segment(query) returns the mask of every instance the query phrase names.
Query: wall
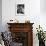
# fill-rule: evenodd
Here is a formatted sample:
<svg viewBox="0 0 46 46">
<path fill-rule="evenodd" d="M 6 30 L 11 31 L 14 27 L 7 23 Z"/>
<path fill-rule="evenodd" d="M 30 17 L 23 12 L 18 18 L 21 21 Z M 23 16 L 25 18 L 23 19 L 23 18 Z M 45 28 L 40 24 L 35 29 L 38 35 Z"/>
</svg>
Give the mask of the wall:
<svg viewBox="0 0 46 46">
<path fill-rule="evenodd" d="M 40 7 L 42 13 L 44 13 L 45 15 L 46 11 L 46 0 L 40 0 L 40 5 L 41 9 Z"/>
<path fill-rule="evenodd" d="M 11 19 L 15 19 L 19 20 L 19 22 L 24 22 L 24 20 L 30 20 L 32 22 L 37 23 L 38 22 L 39 24 L 39 20 L 40 10 L 40 0 L 39 1 L 35 0 L 36 1 L 32 0 L 33 1 L 29 0 L 25 0 L 27 1 L 23 0 L 24 1 L 21 0 L 20 1 L 16 0 L 17 1 L 13 0 L 3 0 L 2 3 L 2 20 L 3 26 L 5 26 L 7 22 Z M 16 9 L 16 4 L 18 3 L 24 3 L 25 5 L 25 14 L 23 16 L 19 15 L 16 15 L 15 9 L 16 11 L 15 7 Z M 30 16 L 31 16 L 31 17 L 30 18 Z M 18 18 L 19 18 L 20 19 L 18 19 Z M 22 18 L 23 18 L 23 19 L 22 20 Z M 37 20 L 38 20 L 38 21 L 37 22 Z"/>
<path fill-rule="evenodd" d="M 45 26 L 46 28 L 46 21 L 45 23 L 46 18 L 46 15 L 44 13 L 43 15 L 42 8 L 44 5 L 41 5 L 45 3 L 42 2 L 43 0 L 42 1 L 38 0 L 19 0 L 21 1 L 17 0 L 2 0 L 2 23 L 3 29 L 1 30 L 6 31 L 7 31 L 8 27 L 7 23 L 9 20 L 14 19 L 15 20 L 16 19 L 20 21 L 18 22 L 25 22 L 25 20 L 30 20 L 31 23 L 34 23 L 33 28 L 33 44 L 34 46 L 38 46 L 38 40 L 36 36 L 36 27 L 38 27 L 39 23 L 43 28 L 45 30 L 46 30 Z M 19 4 L 17 3 L 22 3 L 23 4 L 24 2 L 25 6 L 25 14 L 23 15 L 16 15 L 16 4 Z"/>
<path fill-rule="evenodd" d="M 45 32 L 46 30 L 46 20 L 45 22 L 46 18 L 46 0 L 40 0 L 40 23 L 44 30 Z"/>
<path fill-rule="evenodd" d="M 0 0 L 0 31 L 3 31 L 1 30 L 2 28 L 2 0 Z"/>
</svg>

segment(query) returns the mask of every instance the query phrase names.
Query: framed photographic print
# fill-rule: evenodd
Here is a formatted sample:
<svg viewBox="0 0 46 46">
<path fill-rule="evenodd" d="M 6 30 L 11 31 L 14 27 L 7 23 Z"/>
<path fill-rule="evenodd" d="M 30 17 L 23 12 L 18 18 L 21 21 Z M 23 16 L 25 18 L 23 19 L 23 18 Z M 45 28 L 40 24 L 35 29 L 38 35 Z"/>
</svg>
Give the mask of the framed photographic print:
<svg viewBox="0 0 46 46">
<path fill-rule="evenodd" d="M 24 13 L 24 4 L 17 4 L 16 10 L 16 14 L 19 15 L 23 15 Z"/>
</svg>

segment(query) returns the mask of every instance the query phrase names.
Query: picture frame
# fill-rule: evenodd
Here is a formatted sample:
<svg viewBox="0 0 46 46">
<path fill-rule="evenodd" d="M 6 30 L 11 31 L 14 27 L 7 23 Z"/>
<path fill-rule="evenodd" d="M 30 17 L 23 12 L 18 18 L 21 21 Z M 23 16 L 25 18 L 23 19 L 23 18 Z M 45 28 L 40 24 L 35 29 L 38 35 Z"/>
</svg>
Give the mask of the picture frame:
<svg viewBox="0 0 46 46">
<path fill-rule="evenodd" d="M 16 4 L 16 15 L 24 15 L 25 11 L 24 13 L 25 8 L 24 4 Z"/>
</svg>

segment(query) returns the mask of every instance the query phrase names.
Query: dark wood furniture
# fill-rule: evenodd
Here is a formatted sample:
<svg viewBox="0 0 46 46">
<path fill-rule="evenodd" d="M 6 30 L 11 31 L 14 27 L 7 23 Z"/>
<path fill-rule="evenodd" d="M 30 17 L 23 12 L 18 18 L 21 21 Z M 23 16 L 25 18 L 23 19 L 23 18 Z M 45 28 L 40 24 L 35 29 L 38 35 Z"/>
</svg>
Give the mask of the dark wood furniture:
<svg viewBox="0 0 46 46">
<path fill-rule="evenodd" d="M 33 46 L 33 29 L 32 31 L 33 26 L 32 28 L 33 23 L 6 23 L 9 25 L 8 29 L 9 27 L 9 31 L 11 31 L 12 35 L 12 39 L 15 39 L 13 41 L 20 43 L 24 43 L 23 44 L 22 46 Z"/>
</svg>

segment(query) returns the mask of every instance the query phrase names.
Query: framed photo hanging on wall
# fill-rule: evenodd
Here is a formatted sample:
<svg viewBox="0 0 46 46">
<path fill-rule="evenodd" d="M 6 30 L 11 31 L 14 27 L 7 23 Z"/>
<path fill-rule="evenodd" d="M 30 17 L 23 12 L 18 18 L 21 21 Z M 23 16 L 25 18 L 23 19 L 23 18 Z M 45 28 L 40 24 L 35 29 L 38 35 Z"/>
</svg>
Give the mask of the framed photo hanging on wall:
<svg viewBox="0 0 46 46">
<path fill-rule="evenodd" d="M 19 15 L 23 15 L 24 13 L 24 4 L 17 4 L 16 10 L 16 14 Z"/>
</svg>

